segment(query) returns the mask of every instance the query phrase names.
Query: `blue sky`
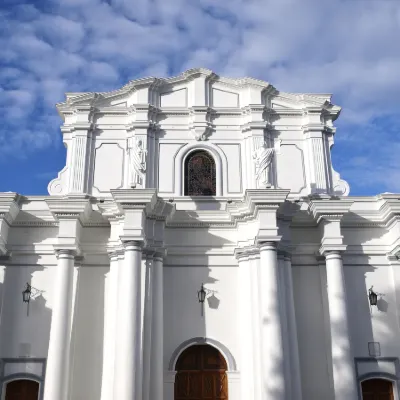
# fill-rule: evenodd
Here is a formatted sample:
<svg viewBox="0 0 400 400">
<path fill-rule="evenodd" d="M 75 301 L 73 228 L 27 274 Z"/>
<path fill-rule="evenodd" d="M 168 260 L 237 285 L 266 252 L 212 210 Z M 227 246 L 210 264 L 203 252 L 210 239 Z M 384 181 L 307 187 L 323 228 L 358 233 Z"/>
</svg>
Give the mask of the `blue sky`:
<svg viewBox="0 0 400 400">
<path fill-rule="evenodd" d="M 400 0 L 394 0 L 160 0 L 49 0 L 35 1 L 1 0 L 0 10 L 0 191 L 16 191 L 23 194 L 47 194 L 47 184 L 66 163 L 59 127 L 61 123 L 54 104 L 63 100 L 66 91 L 102 91 L 115 89 L 132 79 L 145 76 L 170 76 L 193 67 L 207 67 L 224 76 L 251 76 L 271 82 L 279 90 L 291 92 L 333 92 L 333 102 L 343 108 L 337 127 L 333 157 L 334 167 L 350 184 L 352 195 L 371 195 L 387 191 L 400 193 Z"/>
</svg>

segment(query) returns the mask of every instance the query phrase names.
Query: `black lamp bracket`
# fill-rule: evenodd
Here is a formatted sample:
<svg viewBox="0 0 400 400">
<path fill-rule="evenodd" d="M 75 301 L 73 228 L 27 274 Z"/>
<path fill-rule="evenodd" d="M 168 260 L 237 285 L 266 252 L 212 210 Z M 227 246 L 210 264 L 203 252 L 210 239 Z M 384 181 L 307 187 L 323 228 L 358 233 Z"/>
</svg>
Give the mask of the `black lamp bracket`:
<svg viewBox="0 0 400 400">
<path fill-rule="evenodd" d="M 368 292 L 369 295 L 371 292 L 375 293 L 378 297 L 382 297 L 381 298 L 386 296 L 386 294 L 378 292 L 374 290 L 373 291 L 373 287 L 372 285 Z"/>
<path fill-rule="evenodd" d="M 41 295 L 41 294 L 45 292 L 42 290 L 40 290 L 34 287 L 28 283 L 27 282 L 26 287 L 28 290 L 29 288 L 30 296 L 29 300 L 34 300 Z"/>
</svg>

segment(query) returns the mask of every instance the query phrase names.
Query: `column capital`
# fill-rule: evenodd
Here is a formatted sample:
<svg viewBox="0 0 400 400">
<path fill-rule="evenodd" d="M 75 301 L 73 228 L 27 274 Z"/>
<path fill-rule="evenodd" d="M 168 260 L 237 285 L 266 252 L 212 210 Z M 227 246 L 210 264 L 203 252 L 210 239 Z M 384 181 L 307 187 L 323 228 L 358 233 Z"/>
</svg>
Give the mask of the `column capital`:
<svg viewBox="0 0 400 400">
<path fill-rule="evenodd" d="M 64 258 L 71 258 L 75 259 L 75 258 L 77 254 L 76 250 L 72 249 L 55 249 L 55 254 L 57 258 L 57 259 Z"/>
<path fill-rule="evenodd" d="M 118 259 L 120 251 L 116 250 L 112 250 L 114 251 L 110 251 L 108 252 L 108 256 L 110 260 L 110 261 Z"/>
<path fill-rule="evenodd" d="M 155 252 L 153 257 L 154 261 L 164 262 L 162 261 L 164 261 L 164 257 L 165 257 L 163 253 L 159 252 Z"/>
<path fill-rule="evenodd" d="M 326 260 L 333 259 L 341 259 L 342 257 L 342 251 L 336 250 L 332 250 L 324 253 L 325 258 Z"/>
<path fill-rule="evenodd" d="M 259 255 L 259 250 L 257 246 L 247 246 L 245 247 L 240 247 L 235 249 L 234 252 L 235 257 L 238 261 L 240 259 L 247 258 L 245 259 L 253 258 Z"/>
<path fill-rule="evenodd" d="M 268 250 L 273 251 L 277 251 L 277 243 L 274 241 L 267 241 L 263 242 L 260 242 L 259 245 L 260 252 L 263 251 Z"/>
<path fill-rule="evenodd" d="M 142 251 L 143 247 L 143 242 L 141 241 L 137 241 L 131 240 L 129 241 L 123 242 L 123 244 L 125 251 Z"/>
<path fill-rule="evenodd" d="M 328 245 L 322 244 L 319 250 L 319 254 L 325 257 L 326 257 L 331 254 L 337 254 L 339 255 L 345 251 L 347 247 L 347 245 L 340 244 L 332 245 Z"/>
</svg>

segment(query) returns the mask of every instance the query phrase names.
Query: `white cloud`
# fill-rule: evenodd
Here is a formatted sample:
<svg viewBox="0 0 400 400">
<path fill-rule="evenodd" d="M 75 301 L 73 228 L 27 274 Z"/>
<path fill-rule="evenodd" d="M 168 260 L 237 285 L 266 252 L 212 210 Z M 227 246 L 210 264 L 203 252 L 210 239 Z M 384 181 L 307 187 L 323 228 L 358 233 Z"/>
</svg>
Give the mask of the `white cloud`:
<svg viewBox="0 0 400 400">
<path fill-rule="evenodd" d="M 147 75 L 161 76 L 182 71 L 187 68 L 202 66 L 210 68 L 221 75 L 252 76 L 267 80 L 283 91 L 332 92 L 337 103 L 343 107 L 337 143 L 340 148 L 346 141 L 358 143 L 351 153 L 360 156 L 357 152 L 368 145 L 365 135 L 365 127 L 375 128 L 374 119 L 395 114 L 399 107 L 400 80 L 398 75 L 400 61 L 400 2 L 384 0 L 340 0 L 333 2 L 314 0 L 232 0 L 228 2 L 205 0 L 190 2 L 183 0 L 139 0 L 134 2 L 126 0 L 44 0 L 45 9 L 29 5 L 18 5 L 6 12 L 0 12 L 0 23 L 5 33 L 0 41 L 2 65 L 0 72 L 0 87 L 2 95 L 0 114 L 5 124 L 0 130 L 0 142 L 4 142 L 10 125 L 18 118 L 21 129 L 16 131 L 6 147 L 11 151 L 19 146 L 27 150 L 26 142 L 35 141 L 35 146 L 48 147 L 59 137 L 53 103 L 62 100 L 64 91 L 105 90 L 122 85 L 128 80 Z M 375 158 L 390 160 L 394 151 L 389 141 L 387 145 L 381 142 L 375 153 Z M 345 161 L 340 161 L 345 169 L 360 173 L 361 164 L 347 168 Z M 51 124 L 38 117 L 37 108 L 43 116 L 52 115 Z"/>
</svg>

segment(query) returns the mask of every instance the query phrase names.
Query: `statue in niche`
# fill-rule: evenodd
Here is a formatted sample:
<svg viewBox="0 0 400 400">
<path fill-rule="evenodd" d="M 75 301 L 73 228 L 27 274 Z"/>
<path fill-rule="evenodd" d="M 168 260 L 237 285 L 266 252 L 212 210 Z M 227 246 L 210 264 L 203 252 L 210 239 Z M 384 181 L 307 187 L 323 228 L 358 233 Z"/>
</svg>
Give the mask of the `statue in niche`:
<svg viewBox="0 0 400 400">
<path fill-rule="evenodd" d="M 276 149 L 268 147 L 265 140 L 262 145 L 254 152 L 253 157 L 255 163 L 256 169 L 256 181 L 259 182 L 260 186 L 264 188 L 268 188 L 272 187 L 269 176 L 270 166 Z"/>
<path fill-rule="evenodd" d="M 145 176 L 146 168 L 146 162 L 147 150 L 144 148 L 142 139 L 138 139 L 132 138 L 133 144 L 135 145 L 131 146 L 129 144 L 129 138 L 127 147 L 129 166 L 129 184 L 131 188 L 136 188 L 139 184 L 139 186 L 143 185 Z"/>
</svg>

